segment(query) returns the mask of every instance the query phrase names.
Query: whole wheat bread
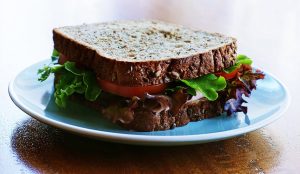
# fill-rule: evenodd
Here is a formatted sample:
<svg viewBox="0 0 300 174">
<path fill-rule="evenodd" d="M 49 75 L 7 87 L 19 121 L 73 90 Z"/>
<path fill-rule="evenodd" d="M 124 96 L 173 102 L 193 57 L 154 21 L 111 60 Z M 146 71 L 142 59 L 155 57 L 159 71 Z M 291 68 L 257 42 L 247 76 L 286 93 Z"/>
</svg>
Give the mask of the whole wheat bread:
<svg viewBox="0 0 300 174">
<path fill-rule="evenodd" d="M 116 84 L 128 86 L 141 86 L 152 85 L 170 82 L 179 79 L 188 79 L 198 77 L 205 74 L 216 72 L 233 65 L 235 61 L 236 51 L 236 39 L 224 36 L 220 34 L 194 30 L 178 25 L 157 21 L 117 21 L 105 23 L 89 24 L 56 28 L 53 31 L 54 46 L 56 50 L 68 57 L 72 60 L 81 63 L 90 68 L 96 73 L 98 78 L 110 81 Z"/>
</svg>

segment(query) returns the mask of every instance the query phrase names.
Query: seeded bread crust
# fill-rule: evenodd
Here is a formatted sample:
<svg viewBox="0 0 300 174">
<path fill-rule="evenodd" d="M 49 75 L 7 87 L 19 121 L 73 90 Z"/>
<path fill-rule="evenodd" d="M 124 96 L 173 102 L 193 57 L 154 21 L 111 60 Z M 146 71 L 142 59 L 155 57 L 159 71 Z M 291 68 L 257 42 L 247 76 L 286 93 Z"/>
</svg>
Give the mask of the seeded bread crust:
<svg viewBox="0 0 300 174">
<path fill-rule="evenodd" d="M 70 36 L 66 31 L 61 28 L 55 28 L 53 32 L 54 48 L 69 58 L 73 61 L 78 62 L 90 68 L 96 73 L 98 78 L 112 82 L 119 85 L 130 86 L 143 86 L 160 84 L 169 82 L 180 79 L 189 79 L 198 77 L 209 73 L 213 73 L 229 67 L 235 63 L 236 51 L 236 39 L 214 33 L 210 33 L 199 31 L 194 31 L 197 33 L 207 35 L 211 38 L 216 38 L 225 39 L 220 43 L 215 44 L 217 45 L 222 45 L 209 50 L 201 51 L 195 53 L 187 54 L 183 57 L 177 56 L 165 58 L 159 57 L 150 60 L 138 60 L 130 61 L 129 58 L 115 57 L 107 56 L 103 53 L 91 45 Z M 83 25 L 89 28 L 97 24 L 92 24 L 89 26 Z M 173 25 L 171 24 L 163 23 L 162 25 Z M 180 25 L 177 30 L 181 30 Z M 107 24 L 114 24 L 113 22 Z"/>
</svg>

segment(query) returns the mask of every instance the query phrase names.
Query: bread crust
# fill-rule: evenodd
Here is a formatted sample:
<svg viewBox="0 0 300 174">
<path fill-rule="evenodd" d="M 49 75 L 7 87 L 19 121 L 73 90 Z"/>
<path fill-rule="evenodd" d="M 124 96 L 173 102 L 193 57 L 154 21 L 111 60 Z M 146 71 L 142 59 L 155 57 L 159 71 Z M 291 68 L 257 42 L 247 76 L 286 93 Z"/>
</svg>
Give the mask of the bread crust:
<svg viewBox="0 0 300 174">
<path fill-rule="evenodd" d="M 130 86 L 145 86 L 166 83 L 180 79 L 189 79 L 198 77 L 209 73 L 213 73 L 229 67 L 235 63 L 236 51 L 236 41 L 233 37 L 232 41 L 216 49 L 186 57 L 165 59 L 166 60 L 136 61 L 132 62 L 128 61 L 115 60 L 101 55 L 94 49 L 65 35 L 58 29 L 54 29 L 53 32 L 54 48 L 72 60 L 72 61 L 79 62 L 93 70 L 100 79 L 109 81 L 119 85 Z"/>
</svg>

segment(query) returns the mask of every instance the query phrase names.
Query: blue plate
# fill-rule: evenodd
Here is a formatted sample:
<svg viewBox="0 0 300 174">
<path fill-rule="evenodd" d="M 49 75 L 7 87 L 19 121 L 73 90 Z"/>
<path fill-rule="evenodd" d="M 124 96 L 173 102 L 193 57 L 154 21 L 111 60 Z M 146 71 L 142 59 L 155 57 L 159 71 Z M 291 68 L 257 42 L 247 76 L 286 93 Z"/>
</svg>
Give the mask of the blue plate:
<svg viewBox="0 0 300 174">
<path fill-rule="evenodd" d="M 76 103 L 70 103 L 67 108 L 63 110 L 58 108 L 53 101 L 53 76 L 44 82 L 38 82 L 37 70 L 50 61 L 46 60 L 33 65 L 27 68 L 17 75 L 11 82 L 9 86 L 9 94 L 14 103 L 22 110 L 34 118 L 49 125 L 86 136 L 98 139 L 115 142 L 131 144 L 156 145 L 175 145 L 194 144 L 220 140 L 240 135 L 255 130 L 264 126 L 279 118 L 282 113 L 286 110 L 289 102 L 289 96 L 286 87 L 274 77 L 267 73 L 265 79 L 258 81 L 257 88 L 252 94 L 250 98 L 245 98 L 248 102 L 248 116 L 241 113 L 228 117 L 222 115 L 214 118 L 196 122 L 192 122 L 185 126 L 171 130 L 150 132 L 137 132 L 125 130 L 118 126 L 113 124 L 101 117 L 99 113 L 92 109 L 80 105 Z"/>
</svg>

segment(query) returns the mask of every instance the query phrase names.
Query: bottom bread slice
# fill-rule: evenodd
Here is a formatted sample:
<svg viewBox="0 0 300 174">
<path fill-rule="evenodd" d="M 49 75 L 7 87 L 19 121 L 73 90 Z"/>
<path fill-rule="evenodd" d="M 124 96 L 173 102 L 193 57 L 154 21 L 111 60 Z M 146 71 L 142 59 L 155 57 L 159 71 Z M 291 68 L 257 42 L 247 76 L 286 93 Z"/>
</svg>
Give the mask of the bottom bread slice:
<svg viewBox="0 0 300 174">
<path fill-rule="evenodd" d="M 114 96 L 114 97 L 107 93 L 101 94 L 99 99 L 93 102 L 85 100 L 83 96 L 79 95 L 72 95 L 70 99 L 83 103 L 87 106 L 98 110 L 102 116 L 123 127 L 130 130 L 141 131 L 151 131 L 166 130 L 185 125 L 192 121 L 197 121 L 218 116 L 223 113 L 223 109 L 224 103 L 220 101 L 209 102 L 206 98 L 202 98 L 195 100 L 190 100 L 189 95 L 184 93 L 181 91 L 177 91 L 176 93 L 170 96 L 164 95 L 152 95 L 146 94 L 144 98 L 133 97 L 132 99 L 125 99 L 121 97 Z"/>
</svg>

